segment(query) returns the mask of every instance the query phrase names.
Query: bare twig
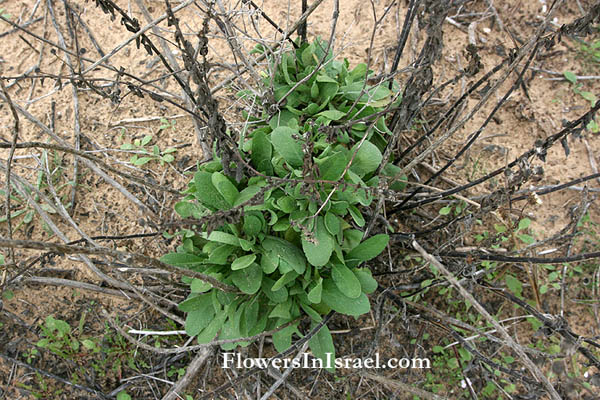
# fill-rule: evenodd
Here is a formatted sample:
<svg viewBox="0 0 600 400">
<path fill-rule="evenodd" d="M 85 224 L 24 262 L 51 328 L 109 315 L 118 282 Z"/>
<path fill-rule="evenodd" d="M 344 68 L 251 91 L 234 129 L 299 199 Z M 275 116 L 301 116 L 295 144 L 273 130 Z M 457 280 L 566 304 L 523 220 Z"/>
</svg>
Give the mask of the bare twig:
<svg viewBox="0 0 600 400">
<path fill-rule="evenodd" d="M 510 347 L 519 357 L 526 367 L 536 379 L 542 383 L 553 400 L 561 400 L 560 396 L 541 370 L 534 364 L 523 350 L 508 333 L 488 311 L 475 299 L 471 293 L 466 290 L 446 267 L 430 254 L 425 251 L 416 240 L 413 240 L 412 245 L 427 261 L 433 265 L 446 276 L 446 278 L 450 283 L 489 323 L 493 325 L 496 330 L 505 341 L 506 345 Z"/>
<path fill-rule="evenodd" d="M 424 399 L 433 400 L 443 400 L 448 398 L 437 395 L 407 384 L 397 379 L 390 379 L 383 376 L 373 374 L 373 373 L 364 372 L 360 375 L 372 380 L 385 385 L 396 390 L 402 391 L 402 393 L 409 393 L 416 396 L 420 397 Z"/>
<path fill-rule="evenodd" d="M 181 398 L 180 393 L 184 392 L 198 373 L 200 369 L 205 363 L 208 358 L 212 355 L 214 351 L 213 347 L 205 347 L 200 349 L 192 361 L 186 368 L 186 372 L 168 392 L 163 396 L 162 400 L 175 400 Z"/>
</svg>

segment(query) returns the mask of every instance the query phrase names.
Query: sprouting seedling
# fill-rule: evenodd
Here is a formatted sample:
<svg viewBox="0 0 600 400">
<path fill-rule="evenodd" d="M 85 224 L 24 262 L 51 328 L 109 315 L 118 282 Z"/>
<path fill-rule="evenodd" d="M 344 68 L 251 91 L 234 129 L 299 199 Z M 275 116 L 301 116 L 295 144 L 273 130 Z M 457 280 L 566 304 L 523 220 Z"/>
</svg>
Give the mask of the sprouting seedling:
<svg viewBox="0 0 600 400">
<path fill-rule="evenodd" d="M 160 162 L 161 166 L 165 163 L 169 163 L 173 161 L 174 157 L 172 153 L 176 152 L 176 148 L 170 147 L 161 152 L 160 148 L 156 144 L 149 146 L 154 136 L 149 134 L 140 139 L 135 139 L 133 143 L 126 143 L 120 146 L 121 150 L 133 151 L 137 153 L 130 157 L 130 162 L 136 166 L 141 166 L 146 164 L 151 161 L 156 160 Z"/>
<path fill-rule="evenodd" d="M 160 120 L 161 124 L 159 127 L 159 130 L 165 130 L 169 128 L 171 128 L 174 132 L 175 130 L 176 120 L 169 121 L 169 120 L 165 118 L 161 118 Z"/>
<path fill-rule="evenodd" d="M 581 89 L 583 85 L 581 83 L 577 84 L 578 78 L 573 72 L 569 71 L 565 71 L 563 74 L 565 79 L 570 82 L 573 86 L 573 92 L 579 95 L 589 102 L 591 107 L 595 106 L 597 99 L 596 95 L 594 93 L 587 91 L 582 91 Z M 593 133 L 597 133 L 600 131 L 600 127 L 595 119 L 591 119 L 586 128 Z"/>
</svg>

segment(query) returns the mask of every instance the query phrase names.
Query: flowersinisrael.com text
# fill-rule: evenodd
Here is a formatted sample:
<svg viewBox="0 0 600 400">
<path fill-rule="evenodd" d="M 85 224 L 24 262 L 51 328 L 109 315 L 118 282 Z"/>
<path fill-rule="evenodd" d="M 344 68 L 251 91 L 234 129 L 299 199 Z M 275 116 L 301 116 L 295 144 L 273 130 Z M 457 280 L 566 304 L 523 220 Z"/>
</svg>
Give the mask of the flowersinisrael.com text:
<svg viewBox="0 0 600 400">
<path fill-rule="evenodd" d="M 425 369 L 431 369 L 430 360 L 426 358 L 390 358 L 384 360 L 380 358 L 379 353 L 375 353 L 375 357 L 365 358 L 361 358 L 341 357 L 335 358 L 332 353 L 325 353 L 327 357 L 323 360 L 314 357 L 308 353 L 303 353 L 301 356 L 294 359 L 286 358 L 242 358 L 241 353 L 235 353 L 227 352 L 223 354 L 223 362 L 222 367 L 226 369 L 235 367 L 239 369 L 244 368 L 248 369 L 257 367 L 263 369 L 265 369 L 270 366 L 277 369 L 299 368 L 316 369 L 329 368 L 350 369 L 360 369 L 364 368 L 369 369 L 406 369 L 410 368 Z"/>
</svg>

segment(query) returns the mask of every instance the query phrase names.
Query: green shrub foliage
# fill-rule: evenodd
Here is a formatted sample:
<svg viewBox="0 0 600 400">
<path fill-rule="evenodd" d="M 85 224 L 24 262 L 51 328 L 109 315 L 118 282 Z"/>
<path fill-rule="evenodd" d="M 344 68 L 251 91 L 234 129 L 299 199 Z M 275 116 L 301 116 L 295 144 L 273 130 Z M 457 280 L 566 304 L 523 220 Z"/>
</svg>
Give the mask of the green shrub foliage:
<svg viewBox="0 0 600 400">
<path fill-rule="evenodd" d="M 318 39 L 294 50 L 270 57 L 270 70 L 263 72 L 264 85 L 272 88 L 272 96 L 257 97 L 250 91 L 239 92 L 238 96 L 263 106 L 261 116 L 244 115 L 248 123 L 240 141 L 239 151 L 245 161 L 246 174 L 239 181 L 226 175 L 219 159 L 201 165 L 190 182 L 184 200 L 175 205 L 175 210 L 182 218 L 198 218 L 239 209 L 241 217 L 232 223 L 226 221 L 209 231 L 182 230 L 178 233 L 183 240 L 176 253 L 167 254 L 161 259 L 166 263 L 204 273 L 238 289 L 239 293 L 225 292 L 197 279 L 186 279 L 192 292 L 178 307 L 187 314 L 185 329 L 190 336 L 197 336 L 198 343 L 207 343 L 215 339 L 245 338 L 286 325 L 272 336 L 275 347 L 280 352 L 290 347 L 294 333 L 301 336 L 298 326 L 302 316 L 308 316 L 315 325 L 331 310 L 356 317 L 370 311 L 368 295 L 378 287 L 370 270 L 360 264 L 378 256 L 388 244 L 389 236 L 378 234 L 363 240 L 365 219 L 361 210 L 370 205 L 373 199 L 372 189 L 378 186 L 380 177 L 375 175 L 383 159 L 382 154 L 390 132 L 385 123 L 384 112 L 401 101 L 384 85 L 372 86 L 367 84 L 368 70 L 364 63 L 349 71 L 349 62 L 334 60 L 331 53 L 326 54 L 327 43 Z M 331 336 L 326 326 L 309 342 L 313 354 L 322 358 L 326 352 L 334 352 Z M 394 176 L 398 168 L 389 163 L 381 171 L 381 175 Z M 226 351 L 249 343 L 241 341 L 222 345 Z M 271 97 L 271 105 L 263 100 Z"/>
</svg>

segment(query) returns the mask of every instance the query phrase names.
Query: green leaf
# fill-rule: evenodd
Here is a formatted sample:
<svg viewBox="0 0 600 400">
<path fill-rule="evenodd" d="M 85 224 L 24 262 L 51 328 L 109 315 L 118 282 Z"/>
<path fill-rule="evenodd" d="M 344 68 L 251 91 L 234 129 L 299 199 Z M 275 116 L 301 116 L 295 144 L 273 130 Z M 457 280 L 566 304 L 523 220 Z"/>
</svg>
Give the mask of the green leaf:
<svg viewBox="0 0 600 400">
<path fill-rule="evenodd" d="M 291 79 L 289 75 L 288 66 L 288 58 L 293 64 L 293 59 L 291 59 L 291 55 L 287 53 L 284 53 L 282 57 L 281 64 L 280 66 L 282 70 L 285 80 L 289 85 L 293 85 L 294 83 Z"/>
<path fill-rule="evenodd" d="M 180 217 L 184 218 L 188 218 L 193 216 L 194 214 L 199 213 L 199 210 L 197 205 L 188 201 L 181 201 L 177 203 L 176 203 L 174 207 L 175 210 Z"/>
<path fill-rule="evenodd" d="M 528 218 L 524 218 L 520 220 L 518 226 L 518 230 L 521 230 L 526 229 L 530 226 L 531 222 L 532 221 Z"/>
<path fill-rule="evenodd" d="M 295 280 L 299 275 L 299 274 L 292 270 L 286 273 L 279 278 L 273 285 L 271 289 L 272 291 L 276 291 L 282 288 L 283 288 L 289 283 Z"/>
<path fill-rule="evenodd" d="M 272 254 L 269 252 L 264 252 L 266 253 L 262 253 L 261 260 L 261 266 L 265 274 L 270 274 L 274 272 L 278 267 L 279 265 L 279 261 L 280 261 L 276 254 Z"/>
<path fill-rule="evenodd" d="M 374 258 L 380 254 L 386 247 L 389 241 L 389 236 L 385 234 L 379 234 L 369 238 L 361 243 L 353 249 L 347 254 L 346 259 L 355 259 L 361 261 L 361 262 L 370 260 Z"/>
<path fill-rule="evenodd" d="M 348 163 L 348 155 L 344 152 L 338 152 L 322 160 L 316 160 L 318 165 L 321 176 L 320 178 L 324 180 L 337 181 L 341 178 L 344 171 Z"/>
<path fill-rule="evenodd" d="M 271 128 L 273 130 L 280 126 L 289 127 L 291 128 L 298 127 L 298 116 L 288 110 L 284 109 L 285 110 L 281 110 L 271 117 L 269 121 L 269 125 Z M 253 151 L 254 151 L 254 146 L 252 147 Z"/>
<path fill-rule="evenodd" d="M 196 190 L 195 195 L 202 204 L 213 209 L 224 210 L 231 208 L 231 206 L 212 183 L 212 174 L 204 171 L 199 171 L 195 174 L 194 179 Z"/>
<path fill-rule="evenodd" d="M 254 215 L 245 215 L 244 220 L 243 231 L 249 236 L 254 236 L 258 234 L 262 229 L 263 225 L 260 218 Z"/>
<path fill-rule="evenodd" d="M 32 209 L 31 211 L 27 212 L 23 220 L 23 223 L 28 224 L 33 220 L 33 217 L 35 213 Z"/>
<path fill-rule="evenodd" d="M 197 336 L 197 340 L 198 344 L 203 344 L 211 342 L 222 328 L 228 313 L 222 312 L 216 312 L 215 316 L 206 328 Z"/>
<path fill-rule="evenodd" d="M 195 278 L 192 281 L 190 285 L 190 291 L 193 293 L 203 293 L 211 289 L 212 285 L 209 283 L 199 279 Z"/>
<path fill-rule="evenodd" d="M 20 209 L 22 210 L 17 210 L 11 213 L 10 218 L 15 218 L 20 215 L 21 215 L 26 212 L 26 209 Z M 6 222 L 7 220 L 6 216 L 5 215 L 1 217 L 0 218 L 0 223 Z"/>
<path fill-rule="evenodd" d="M 318 322 L 322 321 L 322 316 L 310 305 L 300 300 L 299 305 L 301 309 L 314 321 Z"/>
<path fill-rule="evenodd" d="M 367 65 L 365 63 L 361 63 L 357 65 L 356 65 L 354 69 L 350 71 L 349 75 L 353 80 L 360 79 L 364 79 L 366 76 L 367 69 Z"/>
<path fill-rule="evenodd" d="M 89 350 L 92 350 L 96 348 L 96 344 L 91 340 L 89 339 L 85 339 L 81 342 L 84 347 Z"/>
<path fill-rule="evenodd" d="M 13 299 L 14 297 L 14 292 L 11 290 L 7 290 L 5 289 L 2 293 L 2 299 L 8 301 Z M 1 266 L 3 263 L 2 261 L 2 264 L 0 264 Z M 3 259 L 3 256 L 2 257 Z"/>
<path fill-rule="evenodd" d="M 291 306 L 291 302 L 289 298 L 287 302 L 277 304 L 273 309 L 269 315 L 269 318 L 281 318 L 285 320 L 287 320 L 291 318 L 290 310 Z"/>
<path fill-rule="evenodd" d="M 338 82 L 334 79 L 329 76 L 325 73 L 321 73 L 317 75 L 316 81 L 319 82 L 329 83 L 333 83 L 337 84 Z"/>
<path fill-rule="evenodd" d="M 356 268 L 352 270 L 360 282 L 362 291 L 367 294 L 373 293 L 378 287 L 378 283 L 372 276 L 372 272 L 367 268 L 362 268 L 360 269 Z"/>
<path fill-rule="evenodd" d="M 272 336 L 273 344 L 277 352 L 281 353 L 288 349 L 292 343 L 292 336 L 297 330 L 297 324 L 292 324 L 279 331 L 275 332 Z"/>
<path fill-rule="evenodd" d="M 257 292 L 261 286 L 263 275 L 262 268 L 258 264 L 254 263 L 246 268 L 234 271 L 231 275 L 234 284 L 243 292 L 247 294 L 253 294 Z"/>
<path fill-rule="evenodd" d="M 152 135 L 145 135 L 141 142 L 141 146 L 146 146 L 152 139 Z"/>
<path fill-rule="evenodd" d="M 214 231 L 207 235 L 204 231 L 201 236 L 206 239 L 210 241 L 241 247 L 239 238 L 231 234 L 225 232 L 219 231 Z"/>
<path fill-rule="evenodd" d="M 325 225 L 329 233 L 334 236 L 338 234 L 340 231 L 340 220 L 333 212 L 327 211 L 325 215 L 325 220 L 324 218 Z"/>
<path fill-rule="evenodd" d="M 235 259 L 231 265 L 231 269 L 235 271 L 249 267 L 256 259 L 257 258 L 256 254 L 249 254 Z"/>
<path fill-rule="evenodd" d="M 592 93 L 587 91 L 583 91 L 579 93 L 584 99 L 590 102 L 592 107 L 594 107 L 597 100 L 597 97 Z"/>
<path fill-rule="evenodd" d="M 307 296 L 309 301 L 312 303 L 317 304 L 321 302 L 322 294 L 323 283 L 323 279 L 319 278 L 318 282 L 309 292 Z"/>
<path fill-rule="evenodd" d="M 272 290 L 275 282 L 271 279 L 265 276 L 264 275 L 262 282 L 262 291 L 272 302 L 276 303 L 280 303 L 286 301 L 288 297 L 288 292 L 286 288 L 282 287 L 277 290 Z"/>
<path fill-rule="evenodd" d="M 244 336 L 250 336 L 250 333 L 255 326 L 257 325 L 260 305 L 258 301 L 253 300 L 244 304 L 246 304 L 243 315 L 240 321 L 240 334 Z"/>
<path fill-rule="evenodd" d="M 293 138 L 292 135 L 299 135 L 298 131 L 288 127 L 277 127 L 271 134 L 271 140 L 274 148 L 285 160 L 291 166 L 295 168 L 303 166 L 303 156 L 302 145 L 300 141 Z"/>
<path fill-rule="evenodd" d="M 311 242 L 303 237 L 302 240 L 302 247 L 307 259 L 311 265 L 319 267 L 320 266 L 324 266 L 329 260 L 333 251 L 333 238 L 326 228 L 323 217 L 319 216 L 317 219 L 316 228 Z"/>
<path fill-rule="evenodd" d="M 352 163 L 350 169 L 358 175 L 362 177 L 376 170 L 381 163 L 383 156 L 379 148 L 369 141 L 364 141 L 360 147 L 358 148 L 359 142 L 352 149 L 351 155 L 358 149 Z"/>
<path fill-rule="evenodd" d="M 314 50 L 314 44 L 312 43 L 306 47 L 303 51 L 300 58 L 303 64 L 303 65 L 308 66 L 316 64 L 319 61 L 315 59 Z"/>
<path fill-rule="evenodd" d="M 131 161 L 133 162 L 133 165 L 137 165 L 138 166 L 146 164 L 151 161 L 152 161 L 152 157 L 139 157 L 141 158 L 136 158 L 135 161 Z"/>
<path fill-rule="evenodd" d="M 348 205 L 348 211 L 352 217 L 354 221 L 359 227 L 363 227 L 365 225 L 365 221 L 364 218 L 361 213 L 356 206 L 352 205 Z"/>
<path fill-rule="evenodd" d="M 319 88 L 317 83 L 316 81 L 312 83 L 311 90 L 311 97 L 314 99 L 318 97 L 319 95 Z"/>
<path fill-rule="evenodd" d="M 161 156 L 161 160 L 162 160 L 167 163 L 172 162 L 175 160 L 175 156 L 174 158 L 173 154 L 163 154 L 165 155 Z"/>
<path fill-rule="evenodd" d="M 214 172 L 211 177 L 212 183 L 213 185 L 230 206 L 232 206 L 239 195 L 237 188 L 233 185 L 229 179 L 219 172 Z"/>
<path fill-rule="evenodd" d="M 184 312 L 188 312 L 200 310 L 204 310 L 208 304 L 212 306 L 212 300 L 210 294 L 203 294 L 199 295 L 193 295 L 187 299 L 177 305 L 180 310 Z"/>
<path fill-rule="evenodd" d="M 522 293 L 522 284 L 517 278 L 512 275 L 507 274 L 505 277 L 505 281 L 507 286 L 511 292 L 513 292 L 516 296 L 521 297 Z"/>
<path fill-rule="evenodd" d="M 297 207 L 295 199 L 290 196 L 281 196 L 276 202 L 280 209 L 284 212 L 289 214 L 290 213 L 296 209 Z"/>
<path fill-rule="evenodd" d="M 208 326 L 215 316 L 215 312 L 210 295 L 204 295 L 209 299 L 203 303 L 201 308 L 188 312 L 185 323 L 185 329 L 187 334 L 192 337 L 197 335 L 204 329 Z"/>
<path fill-rule="evenodd" d="M 309 341 L 310 349 L 314 356 L 322 360 L 323 366 L 328 367 L 327 370 L 332 373 L 336 371 L 334 365 L 328 365 L 327 360 L 335 360 L 335 348 L 333 344 L 333 340 L 330 332 L 327 326 L 323 325 L 320 329 Z M 315 327 L 317 323 L 313 321 L 311 325 L 311 329 Z"/>
<path fill-rule="evenodd" d="M 257 185 L 253 185 L 247 187 L 241 191 L 239 195 L 234 204 L 234 208 L 254 198 L 255 195 L 260 192 L 261 188 L 261 187 Z"/>
<path fill-rule="evenodd" d="M 332 267 L 332 278 L 338 289 L 348 297 L 353 299 L 358 297 L 362 294 L 361 287 L 361 283 L 355 275 L 349 268 L 342 264 L 337 264 Z"/>
<path fill-rule="evenodd" d="M 323 104 L 327 104 L 338 92 L 339 86 L 335 80 L 331 79 L 331 80 L 326 82 L 322 82 L 318 84 L 319 88 L 319 100 L 323 102 Z M 319 82 L 319 75 L 316 80 Z"/>
<path fill-rule="evenodd" d="M 503 225 L 499 224 L 494 224 L 494 227 L 497 233 L 503 233 L 507 231 L 507 227 Z"/>
<path fill-rule="evenodd" d="M 252 140 L 252 150 L 251 159 L 253 164 L 258 171 L 269 175 L 273 175 L 273 167 L 271 163 L 272 153 L 272 147 L 271 143 L 267 138 L 265 132 L 259 131 L 254 134 Z"/>
<path fill-rule="evenodd" d="M 318 116 L 323 116 L 328 119 L 333 121 L 337 121 L 344 117 L 347 113 L 337 110 L 325 110 L 315 115 Z"/>
<path fill-rule="evenodd" d="M 535 242 L 535 238 L 533 236 L 526 234 L 517 234 L 518 238 L 526 244 L 532 244 Z"/>
<path fill-rule="evenodd" d="M 342 293 L 331 279 L 324 279 L 323 284 L 322 299 L 325 304 L 335 311 L 347 315 L 357 317 L 362 314 L 369 312 L 370 308 L 369 300 L 363 292 L 359 297 L 353 299 Z"/>
<path fill-rule="evenodd" d="M 358 100 L 362 103 L 367 103 L 373 107 L 380 107 L 385 105 L 388 103 L 391 92 L 388 88 L 382 85 L 375 87 L 369 87 L 368 85 L 364 85 L 364 81 L 358 81 L 342 87 L 340 89 L 340 93 L 346 98 L 352 101 Z"/>
<path fill-rule="evenodd" d="M 235 247 L 227 244 L 223 244 L 213 249 L 209 252 L 209 256 L 208 261 L 215 264 L 224 265 L 228 263 L 228 259 L 231 255 L 235 249 Z"/>
<path fill-rule="evenodd" d="M 131 396 L 124 391 L 122 391 L 118 393 L 116 397 L 117 400 L 130 400 L 132 399 Z"/>
<path fill-rule="evenodd" d="M 271 236 L 267 236 L 262 243 L 263 248 L 275 255 L 279 258 L 286 261 L 287 264 L 299 274 L 305 273 L 306 265 L 306 260 L 301 250 L 290 242 Z"/>
<path fill-rule="evenodd" d="M 575 84 L 577 81 L 577 76 L 572 72 L 568 71 L 564 71 L 563 73 L 566 80 L 573 84 Z"/>
<path fill-rule="evenodd" d="M 160 260 L 166 264 L 178 267 L 189 268 L 202 264 L 204 259 L 198 256 L 192 254 L 184 253 L 170 253 L 161 257 Z"/>
<path fill-rule="evenodd" d="M 445 206 L 439 210 L 439 214 L 442 215 L 447 215 L 451 212 L 452 208 L 449 206 Z"/>
</svg>

